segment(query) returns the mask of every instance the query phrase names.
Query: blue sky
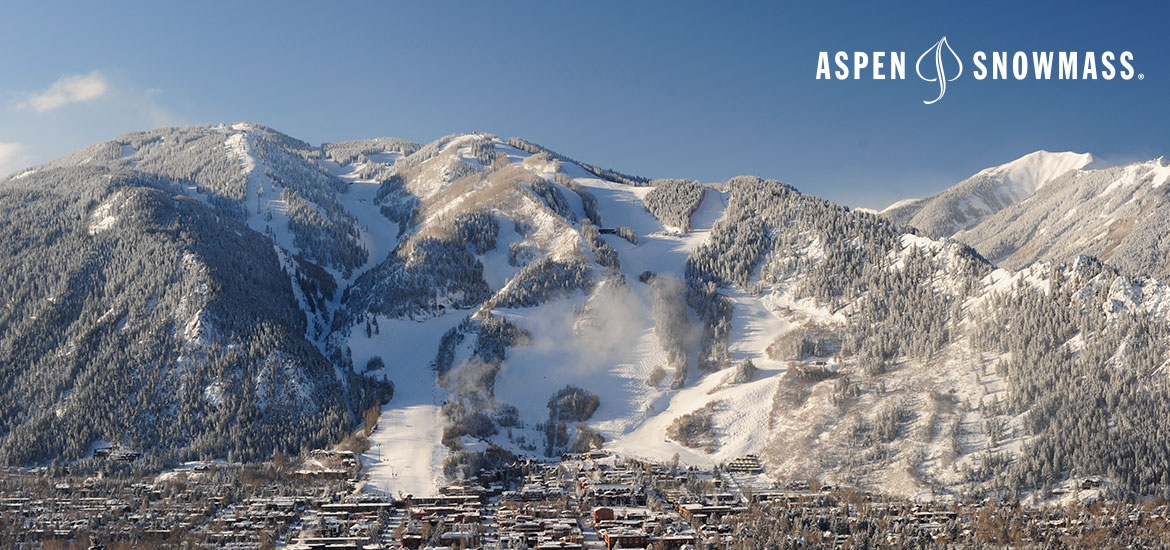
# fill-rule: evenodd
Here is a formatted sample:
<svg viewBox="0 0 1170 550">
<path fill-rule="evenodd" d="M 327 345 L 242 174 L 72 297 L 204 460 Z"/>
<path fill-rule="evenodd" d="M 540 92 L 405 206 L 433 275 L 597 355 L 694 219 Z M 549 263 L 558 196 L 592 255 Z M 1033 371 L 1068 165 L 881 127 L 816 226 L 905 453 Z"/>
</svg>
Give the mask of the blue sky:
<svg viewBox="0 0 1170 550">
<path fill-rule="evenodd" d="M 1167 154 L 1170 113 L 1163 100 L 1170 77 L 1170 40 L 1162 27 L 1170 12 L 1164 3 L 1030 4 L 985 2 L 883 3 L 550 2 L 280 3 L 214 2 L 190 3 L 139 2 L 31 3 L 7 7 L 0 29 L 0 172 L 10 171 L 131 130 L 174 124 L 255 121 L 314 143 L 388 135 L 421 141 L 470 130 L 524 137 L 584 161 L 647 177 L 687 177 L 717 182 L 742 173 L 772 177 L 842 204 L 873 207 L 937 191 L 984 167 L 999 164 L 1037 149 L 1086 151 L 1113 161 L 1147 159 Z M 975 50 L 1131 51 L 1142 81 L 977 81 L 964 74 L 935 105 L 922 105 L 939 91 L 913 74 L 913 59 L 943 36 L 966 59 Z M 905 81 L 816 81 L 816 55 L 821 50 L 907 51 L 909 75 Z"/>
</svg>

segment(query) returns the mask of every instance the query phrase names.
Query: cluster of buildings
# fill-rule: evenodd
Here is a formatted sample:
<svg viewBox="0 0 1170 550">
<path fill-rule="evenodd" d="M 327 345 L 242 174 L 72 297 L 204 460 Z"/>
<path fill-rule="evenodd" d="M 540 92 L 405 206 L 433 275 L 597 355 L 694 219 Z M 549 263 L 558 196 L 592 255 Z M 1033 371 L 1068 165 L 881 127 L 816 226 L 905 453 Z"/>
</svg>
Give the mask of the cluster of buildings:
<svg viewBox="0 0 1170 550">
<path fill-rule="evenodd" d="M 612 550 L 620 548 L 675 550 L 751 548 L 755 539 L 784 540 L 806 547 L 883 547 L 951 545 L 966 541 L 1042 545 L 1106 532 L 1111 539 L 1170 544 L 1166 528 L 1170 510 L 1165 506 L 1120 505 L 1083 507 L 1076 513 L 1064 508 L 1001 508 L 991 502 L 966 504 L 916 503 L 805 483 L 776 484 L 762 474 L 758 457 L 745 456 L 710 470 L 628 460 L 597 451 L 551 463 L 523 462 L 442 488 L 436 496 L 389 499 L 359 491 L 352 454 L 316 452 L 304 464 L 278 475 L 233 467 L 198 467 L 139 481 L 6 472 L 0 481 L 0 547 L 41 548 L 54 541 L 63 547 L 95 548 L 128 544 L 137 547 L 328 550 Z M 1081 489 L 1100 483 L 1090 479 L 1076 488 Z"/>
<path fill-rule="evenodd" d="M 246 547 L 264 542 L 283 532 L 299 520 L 304 510 L 314 507 L 315 501 L 305 496 L 253 496 L 220 508 L 210 517 L 195 528 L 193 534 L 198 536 L 206 544 L 224 547 L 232 545 Z"/>
<path fill-rule="evenodd" d="M 222 486 L 193 483 L 174 477 L 159 482 L 65 476 L 51 477 L 36 474 L 5 472 L 5 489 L 0 497 L 0 524 L 7 528 L 8 534 L 0 534 L 0 545 L 21 543 L 42 544 L 48 541 L 85 541 L 96 540 L 127 541 L 137 544 L 161 544 L 182 539 L 198 526 L 206 524 L 209 518 L 231 498 Z"/>
</svg>

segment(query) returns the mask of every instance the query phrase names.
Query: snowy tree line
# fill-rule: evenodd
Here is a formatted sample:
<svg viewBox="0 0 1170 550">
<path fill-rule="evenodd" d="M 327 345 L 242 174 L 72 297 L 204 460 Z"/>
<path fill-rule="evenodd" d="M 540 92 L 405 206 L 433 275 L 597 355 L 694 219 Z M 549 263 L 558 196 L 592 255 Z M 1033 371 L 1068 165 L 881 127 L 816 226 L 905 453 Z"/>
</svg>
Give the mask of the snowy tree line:
<svg viewBox="0 0 1170 550">
<path fill-rule="evenodd" d="M 603 239 L 597 227 L 587 219 L 582 221 L 581 232 L 582 236 L 592 253 L 596 262 L 610 270 L 617 271 L 620 267 L 620 261 L 617 251 Z"/>
<path fill-rule="evenodd" d="M 665 226 L 675 228 L 683 232 L 688 232 L 690 228 L 690 217 L 700 205 L 703 199 L 705 188 L 695 180 L 655 180 L 653 190 L 644 196 L 644 202 L 649 211 Z"/>
<path fill-rule="evenodd" d="M 538 247 L 528 242 L 522 241 L 518 242 L 509 243 L 508 260 L 509 265 L 515 267 L 522 267 L 526 266 L 539 257 L 540 251 Z"/>
<path fill-rule="evenodd" d="M 714 414 L 724 406 L 723 401 L 712 401 L 700 408 L 677 418 L 667 427 L 666 435 L 671 439 L 686 447 L 704 450 L 708 453 L 713 453 L 719 446 L 714 420 Z"/>
<path fill-rule="evenodd" d="M 368 154 L 397 152 L 407 157 L 421 148 L 421 144 L 395 138 L 373 138 L 375 139 L 358 140 L 335 143 L 325 143 L 322 147 L 326 156 L 338 164 L 345 165 L 357 162 L 362 163 L 368 160 Z"/>
<path fill-rule="evenodd" d="M 432 315 L 445 311 L 448 307 L 456 309 L 470 309 L 480 304 L 492 294 L 483 277 L 483 265 L 466 243 L 449 237 L 445 238 L 419 236 L 413 238 L 393 252 L 384 260 L 358 277 L 342 296 L 343 309 L 338 312 L 334 322 L 334 331 L 348 328 L 360 314 L 371 313 L 396 318 Z"/>
<path fill-rule="evenodd" d="M 300 194 L 290 188 L 285 187 L 280 194 L 285 204 L 289 230 L 293 234 L 294 246 L 301 250 L 302 254 L 324 265 L 338 268 L 346 278 L 351 276 L 354 269 L 365 264 L 368 258 L 368 253 L 360 243 L 356 222 L 347 212 L 342 218 L 349 217 L 349 223 L 338 224 L 334 223 L 322 214 L 322 210 L 304 200 Z"/>
<path fill-rule="evenodd" d="M 135 157 L 137 170 L 160 175 L 181 184 L 194 185 L 200 193 L 228 201 L 216 205 L 229 212 L 228 205 L 233 205 L 238 216 L 243 214 L 246 191 L 246 180 L 239 160 L 231 156 L 224 145 L 225 134 L 200 127 L 185 128 L 168 128 L 132 134 L 119 139 L 138 151 Z"/>
<path fill-rule="evenodd" d="M 596 198 L 589 189 L 578 183 L 572 178 L 559 172 L 555 174 L 554 181 L 558 184 L 570 189 L 580 197 L 586 217 L 595 225 L 602 226 L 602 220 L 599 209 L 599 204 Z"/>
<path fill-rule="evenodd" d="M 365 263 L 365 252 L 356 241 L 358 233 L 356 219 L 339 204 L 336 195 L 346 191 L 346 184 L 326 171 L 320 164 L 321 151 L 302 141 L 261 126 L 252 125 L 244 130 L 230 130 L 217 126 L 166 128 L 129 134 L 66 156 L 45 166 L 58 167 L 76 166 L 81 163 L 102 165 L 112 169 L 127 168 L 174 182 L 179 193 L 188 194 L 188 187 L 223 214 L 242 221 L 251 212 L 258 214 L 265 212 L 267 201 L 283 198 L 293 201 L 295 217 L 290 218 L 289 227 L 303 253 L 313 261 L 346 272 Z M 243 132 L 246 137 L 239 145 L 249 148 L 259 163 L 258 168 L 270 183 L 261 185 L 255 196 L 248 197 L 248 183 L 240 153 L 225 143 L 231 132 Z M 123 158 L 123 147 L 129 148 L 127 157 Z"/>
<path fill-rule="evenodd" d="M 467 147 L 474 158 L 476 159 L 483 169 L 488 169 L 496 164 L 497 160 L 507 161 L 507 155 L 495 149 L 495 136 L 488 134 L 479 134 L 472 138 L 469 142 Z"/>
<path fill-rule="evenodd" d="M 550 422 L 583 422 L 589 420 L 600 404 L 600 399 L 597 394 L 573 385 L 568 385 L 557 392 L 548 400 L 549 418 Z"/>
<path fill-rule="evenodd" d="M 687 278 L 694 297 L 707 285 L 733 286 L 748 290 L 798 280 L 797 297 L 809 297 L 835 311 L 847 301 L 860 296 L 850 313 L 842 352 L 858 356 L 872 375 L 884 371 L 890 361 L 899 356 L 928 357 L 950 340 L 950 324 L 956 304 L 977 288 L 979 281 L 991 268 L 971 250 L 954 245 L 935 256 L 911 244 L 904 252 L 900 232 L 887 222 L 869 214 L 854 211 L 799 192 L 778 182 L 743 176 L 727 182 L 731 195 L 726 218 L 716 225 L 709 240 L 688 258 Z M 942 272 L 957 282 L 957 290 L 933 284 Z M 704 310 L 703 300 L 691 299 L 697 312 Z M 713 287 L 706 290 L 708 296 L 714 295 Z M 894 260 L 901 264 L 891 270 Z"/>
<path fill-rule="evenodd" d="M 576 222 L 577 218 L 572 209 L 568 201 L 558 186 L 543 178 L 537 177 L 530 184 L 530 189 L 555 214 L 571 222 Z"/>
<path fill-rule="evenodd" d="M 578 386 L 568 385 L 555 393 L 548 401 L 549 416 L 547 422 L 537 427 L 544 432 L 546 442 L 544 455 L 550 457 L 557 456 L 563 449 L 579 452 L 593 448 L 600 443 L 601 436 L 585 426 L 584 422 L 590 419 L 600 404 L 600 398 L 595 394 Z M 570 449 L 566 449 L 573 438 L 573 444 Z M 570 434 L 575 432 L 575 437 Z"/>
<path fill-rule="evenodd" d="M 451 134 L 440 138 L 424 145 L 418 148 L 413 152 L 397 162 L 394 167 L 400 172 L 403 169 L 418 165 L 423 163 L 438 155 L 446 145 L 447 145 L 460 136 L 457 134 Z"/>
<path fill-rule="evenodd" d="M 395 174 L 382 181 L 375 195 L 374 203 L 379 206 L 380 211 L 384 217 L 398 224 L 399 228 L 399 239 L 413 226 L 420 207 L 420 201 L 416 196 L 406 190 L 404 178 L 400 175 Z"/>
<path fill-rule="evenodd" d="M 466 243 L 475 254 L 484 254 L 495 249 L 500 227 L 495 215 L 485 211 L 478 211 L 464 212 L 458 213 L 452 223 L 455 241 Z"/>
<path fill-rule="evenodd" d="M 280 196 L 287 206 L 289 218 L 288 227 L 294 236 L 295 244 L 308 257 L 317 263 L 336 268 L 348 277 L 354 269 L 365 264 L 369 256 L 359 242 L 360 232 L 355 218 L 338 202 L 337 195 L 347 191 L 348 184 L 329 173 L 318 161 L 320 151 L 303 142 L 271 130 L 249 132 L 257 160 L 265 166 L 264 171 L 274 188 L 266 191 L 275 195 L 276 187 L 280 187 Z M 259 211 L 265 198 L 259 195 L 255 199 Z"/>
<path fill-rule="evenodd" d="M 627 175 L 612 170 L 600 168 L 592 165 L 580 162 L 528 141 L 521 138 L 514 137 L 508 139 L 508 144 L 520 150 L 533 154 L 547 153 L 553 159 L 576 164 L 588 172 L 603 180 L 635 186 L 645 186 L 650 182 L 647 178 Z"/>
<path fill-rule="evenodd" d="M 575 291 L 589 292 L 595 283 L 592 270 L 583 258 L 577 257 L 561 260 L 555 260 L 546 256 L 533 261 L 525 266 L 510 282 L 484 305 L 488 308 L 501 308 L 534 307 L 554 299 L 565 296 Z"/>
<path fill-rule="evenodd" d="M 294 277 L 309 308 L 311 314 L 325 314 L 328 310 L 328 302 L 332 301 L 337 292 L 337 282 L 328 271 L 318 265 L 307 260 L 304 256 L 297 255 L 293 258 L 296 263 Z"/>
<path fill-rule="evenodd" d="M 652 310 L 655 334 L 666 355 L 667 364 L 674 372 L 670 387 L 676 389 L 683 387 L 687 381 L 688 367 L 688 358 L 692 342 L 692 328 L 684 296 L 686 286 L 676 279 L 659 275 L 650 281 L 653 297 Z"/>
<path fill-rule="evenodd" d="M 861 277 L 870 291 L 858 304 L 846 328 L 842 351 L 847 355 L 856 355 L 859 363 L 866 372 L 872 375 L 880 374 L 886 371 L 890 362 L 901 355 L 927 360 L 951 339 L 951 318 L 956 306 L 965 296 L 953 296 L 936 288 L 930 284 L 938 268 L 920 248 L 912 246 L 902 258 L 902 269 L 868 269 Z"/>
<path fill-rule="evenodd" d="M 788 361 L 801 361 L 813 357 L 831 357 L 840 351 L 841 345 L 841 338 L 833 326 L 826 323 L 811 322 L 792 329 L 776 338 L 765 350 L 770 359 Z"/>
<path fill-rule="evenodd" d="M 685 295 L 687 304 L 695 311 L 702 323 L 702 332 L 698 357 L 698 368 L 704 372 L 711 372 L 723 369 L 730 365 L 730 355 L 728 349 L 731 333 L 731 318 L 734 310 L 729 300 L 719 293 L 716 285 L 710 281 L 703 283 L 689 278 Z"/>
</svg>

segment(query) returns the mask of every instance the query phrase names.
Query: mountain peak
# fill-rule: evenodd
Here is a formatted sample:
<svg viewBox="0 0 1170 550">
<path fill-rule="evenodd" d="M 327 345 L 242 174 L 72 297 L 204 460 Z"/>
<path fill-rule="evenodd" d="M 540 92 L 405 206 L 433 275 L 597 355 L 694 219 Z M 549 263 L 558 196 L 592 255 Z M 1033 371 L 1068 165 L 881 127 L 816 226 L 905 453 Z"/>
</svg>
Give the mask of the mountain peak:
<svg viewBox="0 0 1170 550">
<path fill-rule="evenodd" d="M 1094 157 L 1089 153 L 1061 152 L 1051 152 L 1044 150 L 1038 150 L 1007 163 L 980 171 L 976 176 L 998 177 L 1000 186 L 1016 196 L 1017 201 L 1033 193 L 1050 181 L 1070 170 L 1082 169 L 1094 162 Z"/>
<path fill-rule="evenodd" d="M 1070 171 L 1084 168 L 1095 160 L 1090 153 L 1054 152 L 1039 150 L 1007 163 L 982 170 L 953 186 L 927 198 L 896 202 L 880 213 L 895 223 L 913 226 L 935 237 L 947 237 L 972 227 L 998 212 L 1029 197 L 1046 184 Z"/>
</svg>

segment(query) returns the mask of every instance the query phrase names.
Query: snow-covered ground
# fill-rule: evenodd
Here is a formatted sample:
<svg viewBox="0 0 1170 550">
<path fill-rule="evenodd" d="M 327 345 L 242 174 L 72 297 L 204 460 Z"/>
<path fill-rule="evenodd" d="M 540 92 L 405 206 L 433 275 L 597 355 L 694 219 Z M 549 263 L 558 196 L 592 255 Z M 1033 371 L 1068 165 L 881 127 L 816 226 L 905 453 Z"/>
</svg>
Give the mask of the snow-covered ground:
<svg viewBox="0 0 1170 550">
<path fill-rule="evenodd" d="M 388 405 L 379 419 L 378 427 L 369 439 L 371 449 L 362 456 L 362 463 L 365 474 L 363 490 L 398 497 L 407 495 L 422 496 L 433 495 L 442 484 L 442 463 L 447 451 L 440 442 L 443 422 L 437 405 L 423 404 L 404 406 L 400 404 Z"/>
<path fill-rule="evenodd" d="M 441 482 L 442 462 L 447 455 L 446 448 L 441 444 L 442 420 L 440 409 L 446 393 L 436 385 L 434 373 L 430 367 L 442 335 L 464 319 L 466 312 L 457 312 L 422 322 L 379 318 L 377 333 L 367 337 L 364 331 L 356 330 L 349 342 L 356 368 L 362 369 L 374 355 L 382 358 L 386 368 L 368 373 L 375 377 L 384 376 L 395 383 L 394 397 L 384 406 L 376 428 L 370 438 L 371 449 L 362 456 L 366 490 L 392 495 L 409 494 L 419 496 L 433 494 Z"/>
</svg>

